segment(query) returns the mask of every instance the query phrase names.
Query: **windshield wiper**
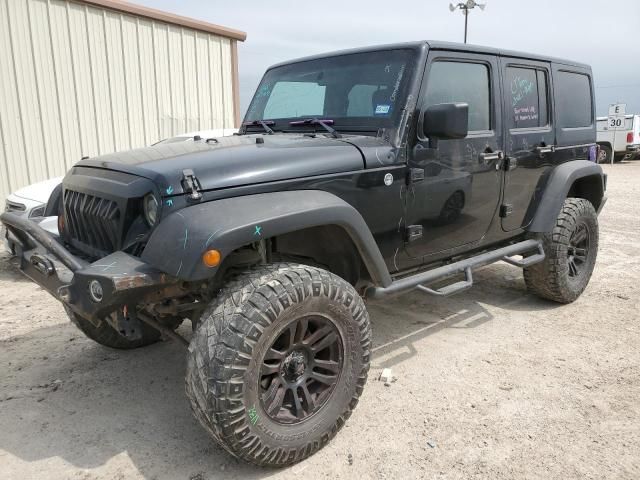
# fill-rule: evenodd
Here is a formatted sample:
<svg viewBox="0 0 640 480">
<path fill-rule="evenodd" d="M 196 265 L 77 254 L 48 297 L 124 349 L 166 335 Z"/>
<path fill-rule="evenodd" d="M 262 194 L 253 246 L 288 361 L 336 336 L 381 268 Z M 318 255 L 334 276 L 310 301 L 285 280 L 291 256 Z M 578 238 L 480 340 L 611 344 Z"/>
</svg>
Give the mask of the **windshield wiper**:
<svg viewBox="0 0 640 480">
<path fill-rule="evenodd" d="M 294 121 L 289 122 L 290 126 L 320 125 L 335 138 L 341 138 L 341 135 L 333 128 L 329 125 L 335 124 L 333 119 L 327 119 L 309 118 L 304 120 Z"/>
<path fill-rule="evenodd" d="M 242 125 L 246 127 L 249 126 L 261 126 L 265 131 L 268 135 L 272 135 L 275 133 L 273 129 L 270 128 L 270 125 L 275 125 L 275 121 L 254 120 L 256 121 L 247 122 Z"/>
</svg>

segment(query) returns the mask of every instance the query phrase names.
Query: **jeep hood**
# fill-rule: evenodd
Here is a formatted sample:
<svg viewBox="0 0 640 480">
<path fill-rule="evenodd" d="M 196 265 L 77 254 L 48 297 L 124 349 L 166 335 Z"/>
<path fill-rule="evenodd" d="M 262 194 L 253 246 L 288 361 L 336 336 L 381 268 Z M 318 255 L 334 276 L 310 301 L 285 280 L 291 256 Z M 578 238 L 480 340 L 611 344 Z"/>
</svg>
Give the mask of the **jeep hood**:
<svg viewBox="0 0 640 480">
<path fill-rule="evenodd" d="M 345 140 L 322 137 L 311 137 L 298 134 L 280 134 L 272 136 L 260 135 L 220 137 L 214 140 L 163 144 L 81 160 L 77 165 L 119 171 L 144 177 L 153 181 L 164 195 L 175 195 L 184 193 L 181 183 L 184 169 L 192 170 L 204 191 L 244 185 L 364 169 L 364 159 L 359 149 Z"/>
</svg>

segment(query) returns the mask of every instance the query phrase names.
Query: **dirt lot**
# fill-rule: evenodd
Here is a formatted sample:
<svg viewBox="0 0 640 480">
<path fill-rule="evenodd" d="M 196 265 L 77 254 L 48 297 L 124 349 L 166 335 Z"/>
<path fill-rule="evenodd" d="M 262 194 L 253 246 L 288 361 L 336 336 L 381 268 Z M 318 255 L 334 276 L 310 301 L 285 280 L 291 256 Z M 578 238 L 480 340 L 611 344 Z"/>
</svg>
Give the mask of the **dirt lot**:
<svg viewBox="0 0 640 480">
<path fill-rule="evenodd" d="M 240 464 L 212 444 L 190 413 L 183 385 L 185 354 L 179 346 L 169 342 L 130 352 L 111 351 L 87 340 L 67 320 L 60 304 L 12 269 L 5 254 L 0 257 L 0 479 L 108 479 L 319 478 L 640 478 L 640 215 L 640 161 L 605 167 L 609 174 L 609 201 L 601 217 L 601 249 L 595 273 L 585 294 L 571 306 L 557 306 L 526 294 L 521 271 L 502 263 L 480 270 L 477 285 L 468 293 L 448 299 L 438 299 L 416 293 L 369 307 L 375 334 L 375 353 L 369 380 L 361 402 L 345 428 L 329 446 L 305 462 L 284 470 L 263 470 Z M 387 387 L 375 380 L 383 367 L 391 367 L 398 380 Z M 189 336 L 189 327 L 181 326 L 182 333 Z"/>
</svg>

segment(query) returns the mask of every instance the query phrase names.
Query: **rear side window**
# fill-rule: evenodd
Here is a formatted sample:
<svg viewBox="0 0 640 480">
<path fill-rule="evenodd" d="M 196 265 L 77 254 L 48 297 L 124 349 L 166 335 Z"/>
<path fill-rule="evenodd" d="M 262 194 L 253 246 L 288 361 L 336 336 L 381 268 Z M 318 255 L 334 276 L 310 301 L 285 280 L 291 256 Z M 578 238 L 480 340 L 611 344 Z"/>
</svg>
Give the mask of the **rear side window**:
<svg viewBox="0 0 640 480">
<path fill-rule="evenodd" d="M 437 61 L 432 64 L 429 74 L 425 100 L 425 108 L 434 104 L 460 102 L 469 103 L 469 131 L 485 131 L 491 129 L 490 116 L 490 84 L 488 67 L 484 64 L 447 61 Z"/>
<path fill-rule="evenodd" d="M 593 124 L 592 107 L 592 99 L 590 81 L 589 77 L 583 74 L 565 71 L 560 70 L 554 77 L 554 84 L 558 123 L 561 128 L 571 128 L 588 127 Z"/>
<path fill-rule="evenodd" d="M 548 123 L 548 110 L 547 77 L 545 71 L 531 68 L 515 67 L 506 67 L 506 80 L 507 84 L 506 93 L 510 107 L 509 114 L 509 128 L 515 129 L 545 127 Z"/>
</svg>

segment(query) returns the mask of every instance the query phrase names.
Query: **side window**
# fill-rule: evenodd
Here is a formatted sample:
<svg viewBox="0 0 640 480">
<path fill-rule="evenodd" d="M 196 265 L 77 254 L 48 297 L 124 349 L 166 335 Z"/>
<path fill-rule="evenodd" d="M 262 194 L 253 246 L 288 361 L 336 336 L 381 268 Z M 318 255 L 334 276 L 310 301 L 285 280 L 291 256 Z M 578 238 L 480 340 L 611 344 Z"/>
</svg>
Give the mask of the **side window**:
<svg viewBox="0 0 640 480">
<path fill-rule="evenodd" d="M 291 82 L 283 81 L 275 84 L 272 90 L 268 101 L 264 108 L 263 118 L 267 119 L 274 118 L 286 118 L 304 116 L 322 116 L 324 112 L 325 91 L 326 87 L 310 82 Z"/>
<path fill-rule="evenodd" d="M 425 108 L 433 104 L 460 102 L 469 103 L 469 131 L 485 131 L 491 129 L 490 106 L 490 86 L 489 71 L 486 65 L 478 63 L 469 63 L 449 61 L 436 61 L 431 66 L 429 73 L 424 106 Z"/>
<path fill-rule="evenodd" d="M 547 78 L 544 71 L 531 68 L 517 67 L 506 67 L 506 94 L 510 105 L 509 116 L 509 128 L 532 128 L 543 127 L 548 124 L 548 111 Z"/>
<path fill-rule="evenodd" d="M 571 128 L 588 127 L 593 124 L 592 109 L 592 99 L 590 81 L 589 77 L 583 74 L 559 70 L 558 75 L 554 75 L 554 85 L 556 106 L 559 126 L 562 128 Z"/>
</svg>

